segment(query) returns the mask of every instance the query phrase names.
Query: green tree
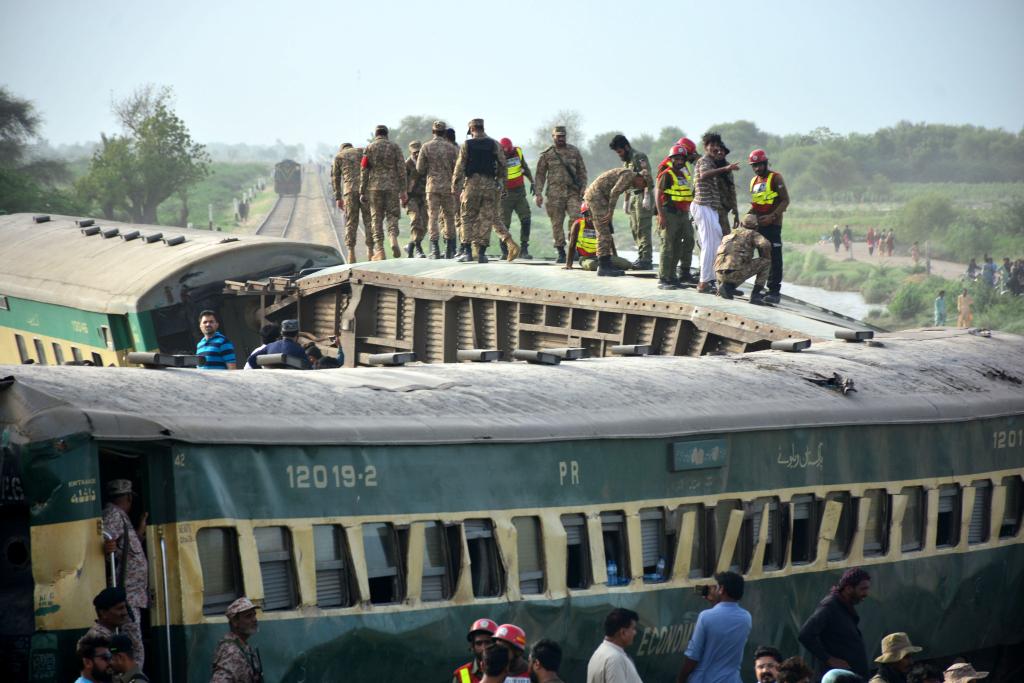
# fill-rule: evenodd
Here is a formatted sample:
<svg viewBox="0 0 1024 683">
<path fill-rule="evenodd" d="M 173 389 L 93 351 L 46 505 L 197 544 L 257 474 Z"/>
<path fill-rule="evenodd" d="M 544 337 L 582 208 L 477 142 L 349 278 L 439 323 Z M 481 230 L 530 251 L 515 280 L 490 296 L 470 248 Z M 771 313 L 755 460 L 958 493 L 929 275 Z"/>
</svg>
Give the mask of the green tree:
<svg viewBox="0 0 1024 683">
<path fill-rule="evenodd" d="M 584 146 L 583 127 L 583 116 L 578 110 L 564 109 L 557 112 L 535 128 L 533 138 L 530 142 L 531 150 L 542 151 L 552 144 L 552 131 L 555 126 L 565 126 L 567 130 L 567 142 L 578 147 L 582 150 Z"/>
<path fill-rule="evenodd" d="M 408 155 L 408 144 L 416 139 L 422 143 L 432 138 L 432 123 L 441 117 L 430 115 L 410 115 L 402 118 L 398 125 L 389 129 L 389 139 L 399 145 L 404 154 Z M 449 121 L 449 127 L 454 127 Z"/>
<path fill-rule="evenodd" d="M 111 219 L 119 209 L 126 211 L 132 221 L 156 224 L 158 206 L 173 196 L 183 197 L 186 207 L 188 189 L 209 174 L 209 158 L 204 146 L 193 141 L 185 123 L 174 113 L 171 89 L 145 86 L 124 100 L 114 103 L 113 110 L 120 120 L 123 128 L 122 134 L 102 137 L 102 144 L 93 157 L 89 172 L 79 186 L 80 190 L 100 207 L 106 217 Z M 187 211 L 181 219 L 187 221 Z"/>
<path fill-rule="evenodd" d="M 905 243 L 944 238 L 952 225 L 957 220 L 958 214 L 950 200 L 941 195 L 925 195 L 913 198 L 903 206 L 896 218 L 897 232 Z"/>
</svg>

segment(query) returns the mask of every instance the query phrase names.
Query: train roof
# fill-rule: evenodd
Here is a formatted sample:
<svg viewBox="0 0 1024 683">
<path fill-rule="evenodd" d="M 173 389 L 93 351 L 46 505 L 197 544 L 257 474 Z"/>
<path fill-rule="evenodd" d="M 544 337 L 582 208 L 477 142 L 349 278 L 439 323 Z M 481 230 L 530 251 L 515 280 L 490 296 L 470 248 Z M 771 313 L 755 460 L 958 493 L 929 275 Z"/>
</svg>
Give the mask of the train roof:
<svg viewBox="0 0 1024 683">
<path fill-rule="evenodd" d="M 834 341 L 817 344 L 802 353 L 767 351 L 727 356 L 604 358 L 541 366 L 522 363 L 450 364 L 315 371 L 270 370 L 233 372 L 124 368 L 0 366 L 0 422 L 10 425 L 17 441 L 32 442 L 85 432 L 99 439 L 244 444 L 420 444 L 671 437 L 728 432 L 857 424 L 891 424 L 970 420 L 1024 413 L 1024 337 L 999 334 L 987 338 L 949 329 L 928 329 L 881 336 L 882 346 Z M 824 380 L 836 374 L 854 381 L 855 392 L 845 394 L 809 380 Z"/>
<path fill-rule="evenodd" d="M 337 250 L 332 247 L 276 238 L 170 227 L 122 223 L 96 219 L 95 224 L 104 232 L 117 229 L 118 233 L 108 238 L 101 234 L 85 235 L 76 223 L 82 218 L 51 215 L 49 222 L 35 223 L 32 214 L 0 215 L 0 242 L 3 246 L 3 261 L 0 267 L 0 294 L 103 313 L 118 314 L 155 308 L 174 303 L 176 299 L 168 300 L 168 291 L 175 298 L 183 283 L 191 288 L 239 277 L 247 273 L 270 271 L 293 272 L 299 268 L 335 265 L 343 260 Z M 185 241 L 173 245 L 161 240 L 148 243 L 142 238 L 161 233 L 166 241 L 181 236 Z M 140 238 L 125 240 L 120 236 L 139 231 Z"/>
</svg>

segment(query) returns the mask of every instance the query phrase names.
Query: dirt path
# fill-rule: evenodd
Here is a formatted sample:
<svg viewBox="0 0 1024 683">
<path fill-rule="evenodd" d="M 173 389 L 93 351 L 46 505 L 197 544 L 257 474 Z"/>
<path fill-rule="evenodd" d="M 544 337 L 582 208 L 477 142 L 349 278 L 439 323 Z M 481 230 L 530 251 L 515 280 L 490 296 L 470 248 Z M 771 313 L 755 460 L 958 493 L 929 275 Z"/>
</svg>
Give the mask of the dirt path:
<svg viewBox="0 0 1024 683">
<path fill-rule="evenodd" d="M 877 249 L 873 256 L 869 256 L 866 244 L 862 243 L 853 243 L 852 248 L 852 258 L 847 253 L 841 244 L 838 253 L 834 249 L 832 242 L 811 245 L 792 243 L 786 243 L 786 247 L 804 253 L 812 251 L 834 261 L 856 260 L 867 264 L 906 267 L 914 267 L 914 260 L 908 256 L 879 256 Z M 947 279 L 958 280 L 966 271 L 966 265 L 947 261 L 933 259 L 931 261 L 931 273 Z M 926 262 L 923 255 L 919 260 L 918 265 L 925 266 Z"/>
</svg>

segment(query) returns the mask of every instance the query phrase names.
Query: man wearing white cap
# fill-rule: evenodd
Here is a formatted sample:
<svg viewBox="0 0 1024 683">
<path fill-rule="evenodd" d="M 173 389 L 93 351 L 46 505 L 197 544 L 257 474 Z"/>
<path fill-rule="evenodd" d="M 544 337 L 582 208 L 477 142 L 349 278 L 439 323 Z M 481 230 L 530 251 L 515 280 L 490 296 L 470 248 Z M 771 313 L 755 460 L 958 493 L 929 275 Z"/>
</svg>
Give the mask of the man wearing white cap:
<svg viewBox="0 0 1024 683">
<path fill-rule="evenodd" d="M 248 598 L 243 596 L 230 604 L 225 613 L 231 630 L 219 642 L 214 654 L 212 669 L 211 683 L 263 683 L 262 667 L 259 651 L 247 643 L 249 638 L 258 631 L 258 622 L 256 614 L 256 606 Z"/>
<path fill-rule="evenodd" d="M 989 671 L 980 672 L 975 670 L 971 664 L 964 662 L 960 663 L 955 663 L 945 670 L 944 675 L 944 683 L 965 683 L 969 681 L 981 680 L 988 677 Z"/>
<path fill-rule="evenodd" d="M 906 683 L 906 675 L 913 664 L 912 654 L 919 652 L 923 649 L 913 645 L 905 632 L 897 632 L 884 637 L 881 643 L 882 654 L 873 660 L 880 665 L 874 677 L 871 678 L 869 683 Z"/>
</svg>

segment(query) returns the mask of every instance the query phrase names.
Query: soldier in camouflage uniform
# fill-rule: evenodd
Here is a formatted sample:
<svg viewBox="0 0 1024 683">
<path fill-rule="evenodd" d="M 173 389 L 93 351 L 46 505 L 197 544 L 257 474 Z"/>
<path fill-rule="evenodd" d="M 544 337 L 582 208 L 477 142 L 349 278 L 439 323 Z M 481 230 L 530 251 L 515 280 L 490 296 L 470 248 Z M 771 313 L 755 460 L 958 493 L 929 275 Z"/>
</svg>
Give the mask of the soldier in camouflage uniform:
<svg viewBox="0 0 1024 683">
<path fill-rule="evenodd" d="M 258 624 L 255 605 L 246 597 L 241 597 L 230 604 L 225 613 L 228 619 L 230 630 L 217 645 L 213 659 L 211 683 L 263 683 L 262 665 L 258 650 L 247 643 L 249 638 L 257 632 Z"/>
<path fill-rule="evenodd" d="M 85 634 L 79 639 L 78 644 L 89 637 L 100 637 L 110 641 L 116 633 L 124 633 L 132 639 L 133 647 L 141 653 L 141 632 L 137 628 L 139 640 L 135 640 L 132 635 L 126 633 L 126 626 L 129 620 L 129 609 L 126 592 L 123 586 L 105 588 L 93 598 L 93 603 L 97 617 L 93 624 Z"/>
<path fill-rule="evenodd" d="M 542 207 L 547 202 L 547 213 L 551 221 L 554 244 L 558 252 L 557 263 L 564 263 L 566 258 L 565 245 L 565 220 L 567 216 L 571 221 L 580 207 L 582 194 L 587 185 L 587 171 L 581 154 L 575 146 L 566 143 L 566 126 L 555 126 L 552 131 L 553 145 L 545 149 L 538 157 L 535 188 L 537 206 Z M 541 198 L 547 184 L 547 193 Z"/>
<path fill-rule="evenodd" d="M 486 249 L 489 243 L 492 226 L 506 246 L 509 260 L 513 260 L 519 255 L 519 248 L 503 224 L 499 212 L 499 202 L 504 193 L 504 183 L 506 175 L 505 157 L 498 142 L 488 137 L 484 131 L 484 119 L 472 119 L 469 124 L 469 131 L 473 137 L 461 145 L 452 180 L 452 192 L 457 194 L 461 188 L 461 202 L 466 240 L 476 248 L 475 258 L 478 263 L 487 263 Z M 464 254 L 459 260 L 465 262 L 473 261 L 473 256 Z"/>
<path fill-rule="evenodd" d="M 412 258 L 414 253 L 421 258 L 425 257 L 421 244 L 425 231 L 427 214 L 426 201 L 426 178 L 417 172 L 417 159 L 421 152 L 422 145 L 417 139 L 409 143 L 410 158 L 405 161 L 407 177 L 407 189 L 408 199 L 406 208 L 411 224 L 410 242 L 405 247 L 407 257 Z"/>
<path fill-rule="evenodd" d="M 458 147 L 447 140 L 445 133 L 448 125 L 443 121 L 434 121 L 432 127 L 433 138 L 422 146 L 416 161 L 416 172 L 425 179 L 426 205 L 427 203 L 430 246 L 430 258 L 440 258 L 439 242 L 440 234 L 438 224 L 442 221 L 444 232 L 446 258 L 454 258 L 456 248 L 456 208 L 454 196 L 451 192 L 452 177 L 458 153 Z"/>
<path fill-rule="evenodd" d="M 368 255 L 372 255 L 374 246 L 371 224 L 369 204 L 361 202 L 359 193 L 360 177 L 360 164 L 365 149 L 358 147 L 354 147 L 349 143 L 343 143 L 332 167 L 332 180 L 336 204 L 345 214 L 344 242 L 347 249 L 347 261 L 352 264 L 356 261 L 355 246 L 361 215 L 363 224 L 365 241 Z"/>
<path fill-rule="evenodd" d="M 106 487 L 108 502 L 103 511 L 102 525 L 104 536 L 104 550 L 106 554 L 114 553 L 118 570 L 117 584 L 125 589 L 127 597 L 128 620 L 120 630 L 132 639 L 136 659 L 142 667 L 145 657 L 140 626 L 141 610 L 149 606 L 148 583 L 148 561 L 143 549 L 142 542 L 145 537 L 148 513 L 142 513 L 138 527 L 134 527 L 129 516 L 134 500 L 131 481 L 127 479 L 116 479 L 108 482 Z"/>
<path fill-rule="evenodd" d="M 737 286 L 756 274 L 755 284 L 751 292 L 749 301 L 753 304 L 764 304 L 762 293 L 771 268 L 771 243 L 759 233 L 757 217 L 752 214 L 747 214 L 736 228 L 723 238 L 716 254 L 714 266 L 719 284 L 719 296 L 732 300 Z M 755 258 L 753 254 L 755 249 L 760 253 L 760 258 Z"/>
<path fill-rule="evenodd" d="M 622 167 L 609 170 L 598 176 L 588 187 L 584 195 L 584 200 L 593 216 L 597 237 L 598 276 L 624 276 L 624 271 L 613 266 L 611 260 L 613 248 L 612 227 L 612 217 L 616 203 L 622 194 L 630 189 L 642 190 L 647 184 L 647 178 L 627 167 Z"/>
<path fill-rule="evenodd" d="M 405 206 L 408 198 L 406 191 L 406 168 L 403 154 L 398 145 L 388 140 L 388 128 L 384 125 L 378 125 L 375 130 L 375 139 L 366 147 L 361 161 L 360 194 L 362 201 L 369 201 L 373 228 L 374 251 L 371 260 L 377 261 L 386 259 L 384 248 L 384 223 L 386 218 L 388 236 L 394 257 L 401 257 L 401 250 L 398 243 L 400 208 Z"/>
<path fill-rule="evenodd" d="M 633 264 L 634 268 L 645 270 L 652 268 L 653 247 L 652 242 L 652 220 L 654 213 L 653 209 L 652 194 L 646 190 L 629 190 L 626 194 L 624 207 L 629 219 L 631 232 L 638 251 L 638 258 Z M 618 155 L 624 166 L 644 176 L 649 189 L 653 187 L 653 179 L 650 162 L 646 154 L 633 149 L 627 138 L 621 134 L 617 134 L 608 145 Z"/>
</svg>

